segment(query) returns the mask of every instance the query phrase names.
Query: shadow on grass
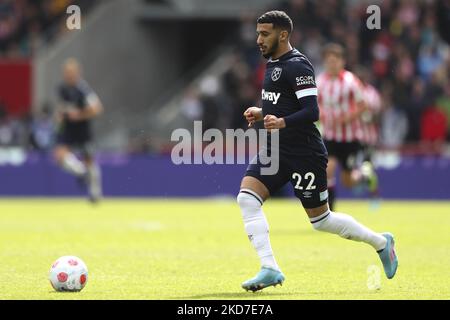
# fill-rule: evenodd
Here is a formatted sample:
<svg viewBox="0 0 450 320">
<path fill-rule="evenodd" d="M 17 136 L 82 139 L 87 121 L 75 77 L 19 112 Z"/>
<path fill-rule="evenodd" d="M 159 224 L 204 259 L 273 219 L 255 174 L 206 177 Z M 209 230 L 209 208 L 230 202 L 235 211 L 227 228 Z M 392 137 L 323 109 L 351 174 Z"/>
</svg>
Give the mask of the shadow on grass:
<svg viewBox="0 0 450 320">
<path fill-rule="evenodd" d="M 61 297 L 68 298 L 74 298 L 74 299 L 82 297 L 81 290 L 77 291 L 48 291 L 48 292 L 50 299 L 55 298 Z"/>
<path fill-rule="evenodd" d="M 278 297 L 281 299 L 286 298 L 290 296 L 295 296 L 300 293 L 294 292 L 284 293 L 280 293 L 266 292 L 260 291 L 258 292 L 227 292 L 209 293 L 197 295 L 190 296 L 168 297 L 168 299 L 172 299 L 176 300 L 181 299 L 181 300 L 186 299 L 190 300 L 203 299 L 216 299 L 220 300 L 225 299 L 244 299 L 250 300 L 263 298 L 274 299 Z"/>
</svg>

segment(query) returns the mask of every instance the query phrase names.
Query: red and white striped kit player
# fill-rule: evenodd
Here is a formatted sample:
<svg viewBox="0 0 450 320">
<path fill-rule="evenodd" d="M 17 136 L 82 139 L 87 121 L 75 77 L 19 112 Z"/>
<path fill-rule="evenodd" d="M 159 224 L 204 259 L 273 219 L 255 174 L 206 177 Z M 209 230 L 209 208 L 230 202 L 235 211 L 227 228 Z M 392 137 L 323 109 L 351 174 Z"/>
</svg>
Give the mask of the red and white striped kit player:
<svg viewBox="0 0 450 320">
<path fill-rule="evenodd" d="M 364 143 L 365 137 L 361 118 L 357 117 L 346 123 L 342 123 L 342 118 L 347 117 L 357 111 L 359 103 L 364 101 L 363 87 L 360 80 L 351 72 L 346 70 L 342 70 L 337 77 L 331 77 L 328 73 L 323 73 L 317 78 L 318 96 L 318 103 L 320 108 L 320 112 L 322 128 L 322 133 L 325 140 L 340 142 L 351 142 L 358 141 Z"/>
<path fill-rule="evenodd" d="M 366 102 L 367 110 L 362 114 L 363 132 L 363 140 L 366 144 L 370 146 L 374 146 L 377 144 L 379 135 L 379 128 L 378 124 L 376 120 L 377 115 L 380 113 L 382 108 L 381 97 L 377 89 L 368 83 L 363 86 L 363 95 Z"/>
</svg>

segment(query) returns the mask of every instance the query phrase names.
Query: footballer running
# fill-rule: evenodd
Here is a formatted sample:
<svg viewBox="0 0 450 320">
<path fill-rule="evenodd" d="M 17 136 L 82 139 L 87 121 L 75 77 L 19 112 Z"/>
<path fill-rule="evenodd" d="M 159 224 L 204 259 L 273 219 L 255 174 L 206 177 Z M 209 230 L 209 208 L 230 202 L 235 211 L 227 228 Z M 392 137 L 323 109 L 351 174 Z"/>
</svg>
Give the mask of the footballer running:
<svg viewBox="0 0 450 320">
<path fill-rule="evenodd" d="M 82 184 L 87 187 L 90 201 L 96 203 L 102 195 L 100 169 L 95 160 L 92 139 L 93 141 L 91 121 L 95 118 L 104 110 L 100 100 L 97 95 L 90 87 L 85 80 L 81 78 L 81 67 L 78 61 L 73 58 L 68 58 L 63 65 L 63 81 L 58 88 L 58 105 L 57 120 L 58 124 L 57 143 L 54 149 L 54 156 L 58 164 L 67 172 L 77 177 Z M 76 156 L 76 152 L 81 153 L 81 160 Z"/>
<path fill-rule="evenodd" d="M 263 121 L 264 127 L 267 131 L 279 130 L 279 171 L 273 175 L 262 175 L 261 170 L 264 166 L 258 155 L 249 165 L 241 184 L 237 200 L 241 210 L 246 232 L 260 259 L 261 269 L 254 277 L 241 284 L 244 289 L 254 291 L 284 283 L 285 277 L 277 263 L 272 250 L 269 238 L 269 226 L 262 209 L 263 202 L 288 182 L 292 184 L 296 196 L 301 202 L 315 230 L 336 234 L 345 239 L 365 242 L 376 250 L 382 262 L 387 278 L 392 279 L 397 271 L 398 262 L 394 247 L 394 236 L 389 233 L 377 233 L 359 223 L 352 217 L 344 213 L 331 212 L 328 205 L 327 172 L 328 154 L 321 136 L 314 123 L 319 120 L 318 95 L 313 67 L 307 58 L 290 44 L 289 40 L 293 27 L 291 18 L 284 11 L 269 11 L 257 19 L 257 43 L 264 58 L 268 59 L 264 78 L 262 94 L 262 107 L 249 107 L 243 114 L 251 127 L 256 121 Z M 270 133 L 266 151 L 271 152 Z M 269 97 L 278 97 L 276 100 Z"/>
</svg>

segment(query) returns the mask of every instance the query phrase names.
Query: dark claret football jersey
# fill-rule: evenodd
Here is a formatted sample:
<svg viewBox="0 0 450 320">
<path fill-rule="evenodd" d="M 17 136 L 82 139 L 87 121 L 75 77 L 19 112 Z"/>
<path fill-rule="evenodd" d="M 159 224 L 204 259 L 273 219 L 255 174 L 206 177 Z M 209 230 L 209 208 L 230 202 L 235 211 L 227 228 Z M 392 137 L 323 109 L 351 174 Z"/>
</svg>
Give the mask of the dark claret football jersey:
<svg viewBox="0 0 450 320">
<path fill-rule="evenodd" d="M 67 109 L 74 108 L 81 110 L 87 107 L 88 104 L 93 102 L 99 98 L 96 94 L 84 80 L 82 80 L 75 86 L 69 86 L 63 83 L 58 88 L 58 96 L 62 107 Z M 64 116 L 62 130 L 65 136 L 72 140 L 91 140 L 91 120 L 75 121 L 71 121 Z"/>
<path fill-rule="evenodd" d="M 269 114 L 281 118 L 292 114 L 306 107 L 301 104 L 301 98 L 309 96 L 317 96 L 317 89 L 315 81 L 315 76 L 313 67 L 307 58 L 297 50 L 293 49 L 276 60 L 268 60 L 266 68 L 265 75 L 261 97 L 262 97 L 262 107 L 263 117 Z M 319 131 L 314 123 L 310 122 L 299 125 L 293 125 L 279 130 L 280 155 L 328 155 Z"/>
</svg>

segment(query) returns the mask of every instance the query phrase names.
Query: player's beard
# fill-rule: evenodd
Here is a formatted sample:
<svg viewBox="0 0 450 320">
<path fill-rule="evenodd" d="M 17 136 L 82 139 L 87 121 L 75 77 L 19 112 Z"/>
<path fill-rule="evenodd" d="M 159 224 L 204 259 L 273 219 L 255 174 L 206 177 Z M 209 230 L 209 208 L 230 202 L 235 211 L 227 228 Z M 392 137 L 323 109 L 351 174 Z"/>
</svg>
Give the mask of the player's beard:
<svg viewBox="0 0 450 320">
<path fill-rule="evenodd" d="M 279 43 L 280 42 L 276 41 L 271 48 L 270 51 L 269 51 L 265 54 L 263 54 L 263 57 L 267 59 L 271 58 L 272 56 L 276 51 L 278 49 Z"/>
</svg>

